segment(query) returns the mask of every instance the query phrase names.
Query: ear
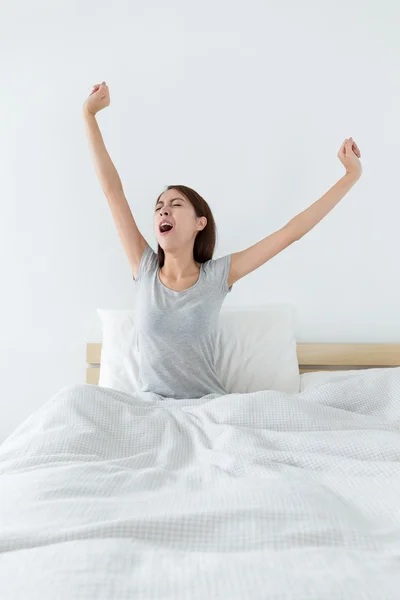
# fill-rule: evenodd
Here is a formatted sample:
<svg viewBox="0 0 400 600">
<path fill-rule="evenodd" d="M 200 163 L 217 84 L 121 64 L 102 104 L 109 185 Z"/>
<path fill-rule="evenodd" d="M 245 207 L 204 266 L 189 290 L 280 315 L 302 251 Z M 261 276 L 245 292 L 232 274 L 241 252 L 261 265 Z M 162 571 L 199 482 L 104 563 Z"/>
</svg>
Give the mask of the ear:
<svg viewBox="0 0 400 600">
<path fill-rule="evenodd" d="M 201 217 L 200 220 L 200 224 L 202 227 L 203 230 L 206 227 L 207 223 L 207 218 L 205 217 Z"/>
</svg>

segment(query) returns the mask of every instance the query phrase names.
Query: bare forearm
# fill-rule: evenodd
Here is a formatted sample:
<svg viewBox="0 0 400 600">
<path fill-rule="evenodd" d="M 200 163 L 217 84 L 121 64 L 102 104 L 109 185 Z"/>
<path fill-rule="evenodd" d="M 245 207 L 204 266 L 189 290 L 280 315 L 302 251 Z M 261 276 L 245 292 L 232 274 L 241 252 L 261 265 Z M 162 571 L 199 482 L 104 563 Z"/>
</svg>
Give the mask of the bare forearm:
<svg viewBox="0 0 400 600">
<path fill-rule="evenodd" d="M 350 173 L 346 173 L 341 179 L 328 190 L 324 195 L 305 210 L 294 217 L 286 226 L 290 228 L 293 232 L 295 239 L 299 239 L 309 231 L 326 216 L 347 193 L 359 179 L 359 175 L 354 175 Z"/>
<path fill-rule="evenodd" d="M 101 132 L 94 114 L 89 113 L 84 110 L 83 113 L 86 133 L 89 141 L 89 145 L 98 177 L 103 190 L 106 194 L 117 189 L 122 189 L 122 183 L 118 173 L 111 159 L 105 146 Z"/>
</svg>

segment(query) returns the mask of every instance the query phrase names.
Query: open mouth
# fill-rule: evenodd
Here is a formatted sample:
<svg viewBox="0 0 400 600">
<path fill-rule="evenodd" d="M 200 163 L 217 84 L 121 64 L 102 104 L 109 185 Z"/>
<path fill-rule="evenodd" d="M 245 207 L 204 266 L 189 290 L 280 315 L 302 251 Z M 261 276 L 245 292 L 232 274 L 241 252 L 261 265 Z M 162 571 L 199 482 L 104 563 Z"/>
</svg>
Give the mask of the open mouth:
<svg viewBox="0 0 400 600">
<path fill-rule="evenodd" d="M 169 233 L 173 228 L 173 226 L 172 225 L 164 224 L 159 229 L 161 235 L 165 235 Z"/>
</svg>

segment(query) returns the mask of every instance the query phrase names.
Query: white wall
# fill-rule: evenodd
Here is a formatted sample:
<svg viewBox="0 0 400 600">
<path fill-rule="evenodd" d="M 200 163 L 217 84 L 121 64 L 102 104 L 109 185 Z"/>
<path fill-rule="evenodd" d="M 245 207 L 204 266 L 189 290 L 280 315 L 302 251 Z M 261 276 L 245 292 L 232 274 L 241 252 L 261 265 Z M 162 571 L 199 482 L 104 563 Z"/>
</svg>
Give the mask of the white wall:
<svg viewBox="0 0 400 600">
<path fill-rule="evenodd" d="M 1 304 L 2 326 L 0 346 L 1 384 L 0 441 L 63 386 L 85 381 L 85 343 L 102 339 L 96 308 L 132 308 L 135 295 L 129 267 L 91 161 L 80 108 L 94 84 L 105 80 L 111 89 L 111 105 L 97 116 L 109 152 L 118 170 L 140 230 L 156 250 L 152 211 L 155 198 L 169 184 L 181 183 L 195 188 L 211 204 L 220 234 L 214 257 L 244 249 L 277 229 L 325 193 L 345 172 L 336 155 L 345 137 L 353 136 L 362 151 L 363 176 L 337 207 L 304 238 L 237 283 L 225 304 L 260 304 L 281 299 L 293 301 L 297 310 L 297 337 L 299 341 L 353 342 L 400 342 L 399 223 L 400 55 L 398 2 L 324 2 L 211 2 L 88 2 L 82 3 L 27 1 L 3 4 L 0 29 L 1 188 L 0 229 Z"/>
</svg>

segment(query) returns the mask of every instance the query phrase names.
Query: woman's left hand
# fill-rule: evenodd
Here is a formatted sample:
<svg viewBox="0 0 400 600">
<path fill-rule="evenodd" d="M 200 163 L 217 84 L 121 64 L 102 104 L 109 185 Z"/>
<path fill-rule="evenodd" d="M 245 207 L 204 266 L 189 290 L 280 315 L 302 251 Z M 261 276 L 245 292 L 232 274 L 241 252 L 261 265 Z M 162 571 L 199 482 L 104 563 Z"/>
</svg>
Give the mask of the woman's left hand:
<svg viewBox="0 0 400 600">
<path fill-rule="evenodd" d="M 351 136 L 349 139 L 345 139 L 337 155 L 340 160 L 346 169 L 347 174 L 350 174 L 358 177 L 361 176 L 362 170 L 361 163 L 359 159 L 361 155 L 359 148 Z"/>
</svg>

